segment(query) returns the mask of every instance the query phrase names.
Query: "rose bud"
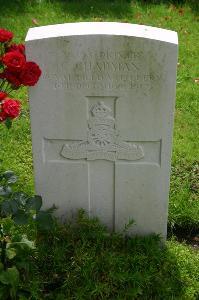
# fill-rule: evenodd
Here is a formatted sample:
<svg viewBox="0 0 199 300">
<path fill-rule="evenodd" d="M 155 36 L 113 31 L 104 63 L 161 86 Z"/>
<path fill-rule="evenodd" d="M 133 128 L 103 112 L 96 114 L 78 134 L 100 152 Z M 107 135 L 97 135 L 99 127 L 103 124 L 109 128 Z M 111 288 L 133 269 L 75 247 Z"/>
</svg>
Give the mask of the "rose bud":
<svg viewBox="0 0 199 300">
<path fill-rule="evenodd" d="M 5 98 L 7 97 L 7 93 L 6 93 L 2 91 L 0 91 L 0 102 Z"/>
<path fill-rule="evenodd" d="M 0 28 L 0 42 L 2 43 L 9 42 L 13 37 L 13 33 L 2 28 Z"/>
</svg>

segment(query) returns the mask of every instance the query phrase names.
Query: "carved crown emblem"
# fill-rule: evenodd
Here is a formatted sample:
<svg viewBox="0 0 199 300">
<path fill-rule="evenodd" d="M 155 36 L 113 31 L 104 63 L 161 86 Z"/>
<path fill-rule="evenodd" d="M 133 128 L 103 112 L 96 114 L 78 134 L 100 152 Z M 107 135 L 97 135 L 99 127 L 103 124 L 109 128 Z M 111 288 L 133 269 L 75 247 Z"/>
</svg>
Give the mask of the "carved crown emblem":
<svg viewBox="0 0 199 300">
<path fill-rule="evenodd" d="M 89 127 L 102 126 L 104 125 L 109 127 L 114 128 L 115 122 L 114 118 L 111 115 L 111 109 L 107 106 L 105 105 L 103 101 L 101 101 L 96 104 L 90 109 L 91 117 L 88 123 L 89 123 Z"/>
<path fill-rule="evenodd" d="M 91 114 L 95 117 L 97 117 L 102 118 L 107 116 L 110 115 L 111 111 L 111 109 L 107 106 L 105 105 L 103 101 L 101 101 L 91 107 Z"/>
</svg>

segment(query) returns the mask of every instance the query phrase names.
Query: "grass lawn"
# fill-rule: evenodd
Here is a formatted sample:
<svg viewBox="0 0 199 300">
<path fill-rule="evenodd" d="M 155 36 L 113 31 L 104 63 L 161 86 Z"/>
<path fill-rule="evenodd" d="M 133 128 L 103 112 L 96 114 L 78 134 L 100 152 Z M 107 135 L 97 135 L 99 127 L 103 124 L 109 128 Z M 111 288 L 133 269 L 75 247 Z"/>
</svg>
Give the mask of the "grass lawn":
<svg viewBox="0 0 199 300">
<path fill-rule="evenodd" d="M 164 249 L 159 247 L 159 241 L 157 237 L 135 238 L 124 238 L 118 234 L 109 235 L 103 227 L 95 220 L 88 221 L 86 217 L 80 212 L 79 217 L 76 224 L 72 226 L 67 225 L 62 227 L 57 226 L 55 231 L 46 237 L 46 235 L 40 236 L 38 248 L 38 254 L 35 258 L 37 264 L 33 274 L 35 274 L 31 282 L 32 294 L 36 291 L 35 298 L 40 300 L 38 291 L 42 291 L 43 299 L 57 299 L 61 300 L 76 299 L 83 299 L 87 300 L 100 299 L 124 300 L 163 299 L 180 299 L 178 300 L 198 299 L 199 293 L 199 253 L 189 247 L 178 243 L 174 240 L 168 241 Z"/>
<path fill-rule="evenodd" d="M 168 241 L 165 250 L 158 250 L 157 243 L 154 238 L 144 239 L 132 239 L 128 241 L 117 236 L 109 237 L 96 225 L 93 231 L 85 227 L 69 230 L 68 227 L 56 230 L 54 240 L 50 237 L 39 245 L 37 260 L 38 264 L 30 288 L 35 296 L 31 299 L 40 299 L 36 291 L 41 290 L 46 299 L 178 299 L 199 299 L 199 261 L 198 252 L 173 240 Z M 184 4 L 180 5 L 168 4 L 151 4 L 147 1 L 124 1 L 86 0 L 82 1 L 46 0 L 0 0 L 1 17 L 0 22 L 0 27 L 6 28 L 15 32 L 15 42 L 23 42 L 29 27 L 68 22 L 95 21 L 113 21 L 134 23 L 160 27 L 177 31 L 179 36 L 179 56 L 173 153 L 170 198 L 169 215 L 169 228 L 180 228 L 181 230 L 198 231 L 199 225 L 199 144 L 198 140 L 199 132 L 199 106 L 198 102 L 199 86 L 199 57 L 198 53 L 199 21 L 197 1 L 190 1 L 193 5 Z M 34 193 L 32 162 L 31 137 L 27 93 L 25 89 L 16 95 L 19 99 L 23 99 L 24 109 L 20 119 L 13 123 L 13 128 L 9 131 L 0 124 L 0 148 L 1 170 L 13 169 L 19 176 L 18 188 L 28 193 Z M 50 283 L 55 286 L 56 296 L 52 290 L 48 293 Z M 62 292 L 68 297 L 63 298 Z M 91 276 L 95 278 L 91 283 Z M 91 231 L 90 235 L 86 234 Z"/>
</svg>

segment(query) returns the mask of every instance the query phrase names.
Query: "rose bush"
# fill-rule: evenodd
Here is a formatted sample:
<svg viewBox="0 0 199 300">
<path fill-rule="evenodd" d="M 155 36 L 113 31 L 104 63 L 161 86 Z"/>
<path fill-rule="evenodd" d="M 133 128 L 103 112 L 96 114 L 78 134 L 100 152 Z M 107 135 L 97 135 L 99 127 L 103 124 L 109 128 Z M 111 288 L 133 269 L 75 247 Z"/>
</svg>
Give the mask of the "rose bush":
<svg viewBox="0 0 199 300">
<path fill-rule="evenodd" d="M 32 256 L 35 248 L 33 240 L 29 240 L 25 234 L 30 226 L 35 233 L 35 240 L 39 231 L 51 230 L 54 225 L 52 214 L 53 209 L 46 211 L 41 210 L 42 200 L 40 196 L 29 196 L 22 192 L 13 191 L 11 186 L 17 181 L 17 176 L 10 170 L 0 174 L 0 299 L 27 299 L 26 297 L 29 292 L 25 291 L 21 287 L 23 283 L 29 279 L 29 275 L 28 271 L 32 262 Z M 37 83 L 41 74 L 41 70 L 35 62 L 27 62 L 25 54 L 25 48 L 23 44 L 16 44 L 12 43 L 13 33 L 0 28 L 0 123 L 4 123 L 9 129 L 13 119 L 15 119 L 20 115 L 21 105 L 20 101 L 11 97 L 11 92 L 18 89 L 23 86 L 32 86 Z M 21 233 L 23 228 L 23 234 Z"/>
<path fill-rule="evenodd" d="M 18 44 L 12 43 L 13 33 L 5 29 L 0 28 L 0 123 L 5 123 L 8 128 L 10 128 L 13 119 L 17 118 L 20 114 L 21 105 L 20 100 L 12 99 L 10 93 L 14 90 L 16 90 L 23 86 L 34 86 L 38 81 L 41 75 L 41 71 L 38 65 L 34 62 L 30 62 L 26 60 L 25 52 L 25 48 L 23 44 Z"/>
</svg>

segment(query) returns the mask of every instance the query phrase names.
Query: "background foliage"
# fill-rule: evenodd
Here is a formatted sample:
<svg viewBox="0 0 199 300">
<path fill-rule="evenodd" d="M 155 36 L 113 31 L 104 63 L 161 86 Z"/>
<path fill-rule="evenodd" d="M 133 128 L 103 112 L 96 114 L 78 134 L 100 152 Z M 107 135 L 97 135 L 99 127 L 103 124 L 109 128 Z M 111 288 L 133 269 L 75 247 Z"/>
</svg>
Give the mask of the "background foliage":
<svg viewBox="0 0 199 300">
<path fill-rule="evenodd" d="M 117 235 L 110 236 L 96 221 L 87 221 L 82 215 L 74 226 L 67 225 L 63 226 L 57 225 L 52 234 L 47 236 L 40 233 L 36 239 L 37 250 L 32 257 L 32 271 L 29 275 L 32 281 L 21 281 L 21 287 L 31 292 L 31 299 L 64 299 L 65 295 L 70 299 L 118 299 L 136 299 L 199 299 L 198 288 L 199 276 L 198 251 L 192 249 L 188 246 L 172 239 L 167 242 L 166 248 L 160 251 L 156 237 L 150 237 L 146 239 L 124 239 Z M 29 27 L 68 22 L 95 21 L 115 21 L 142 24 L 164 28 L 177 31 L 179 36 L 179 52 L 173 152 L 169 214 L 169 227 L 173 229 L 178 228 L 182 231 L 195 232 L 196 239 L 199 225 L 199 199 L 198 195 L 199 181 L 199 145 L 197 137 L 199 136 L 199 110 L 198 101 L 199 79 L 198 67 L 199 63 L 198 49 L 199 25 L 199 14 L 198 1 L 191 0 L 161 1 L 89 0 L 80 1 L 42 0 L 12 0 L 6 1 L 0 0 L 1 15 L 0 26 L 15 32 L 16 42 L 23 42 Z M 34 193 L 30 125 L 27 92 L 24 88 L 18 96 L 24 103 L 24 109 L 20 118 L 13 124 L 13 128 L 8 131 L 1 125 L 0 132 L 0 169 L 4 171 L 11 168 L 20 177 L 16 188 L 28 194 Z M 29 227 L 26 233 L 32 238 L 36 236 L 33 227 Z"/>
</svg>

